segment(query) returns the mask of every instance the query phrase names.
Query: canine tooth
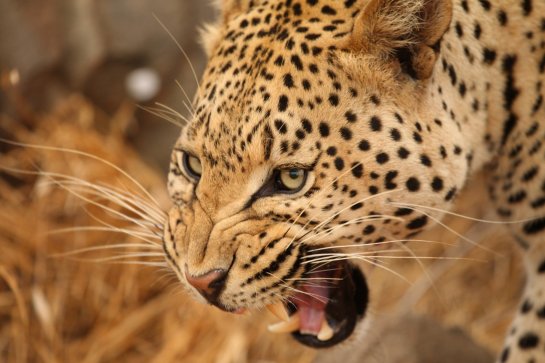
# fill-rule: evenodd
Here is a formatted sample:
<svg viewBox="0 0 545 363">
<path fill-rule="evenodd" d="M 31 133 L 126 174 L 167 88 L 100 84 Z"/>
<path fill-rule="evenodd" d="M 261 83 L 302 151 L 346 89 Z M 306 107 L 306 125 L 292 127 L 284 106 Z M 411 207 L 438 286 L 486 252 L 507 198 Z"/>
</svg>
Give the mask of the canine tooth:
<svg viewBox="0 0 545 363">
<path fill-rule="evenodd" d="M 297 331 L 300 327 L 300 317 L 298 313 L 296 313 L 290 317 L 288 321 L 284 321 L 274 324 L 269 325 L 268 328 L 269 331 L 275 333 L 290 333 L 294 331 Z"/>
<path fill-rule="evenodd" d="M 329 325 L 327 321 L 328 320 L 324 318 L 320 331 L 317 336 L 318 340 L 322 341 L 326 341 L 332 338 L 334 334 L 333 330 Z"/>
<path fill-rule="evenodd" d="M 280 301 L 279 303 L 268 305 L 267 308 L 271 313 L 281 320 L 287 323 L 290 319 L 289 315 L 284 306 Z"/>
</svg>

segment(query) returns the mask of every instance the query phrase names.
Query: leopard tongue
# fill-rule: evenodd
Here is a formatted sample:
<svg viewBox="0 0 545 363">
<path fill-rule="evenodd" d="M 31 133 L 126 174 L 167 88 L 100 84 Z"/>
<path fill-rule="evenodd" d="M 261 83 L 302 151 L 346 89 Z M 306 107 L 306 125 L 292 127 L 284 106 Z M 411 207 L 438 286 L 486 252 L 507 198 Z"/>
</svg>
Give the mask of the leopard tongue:
<svg viewBox="0 0 545 363">
<path fill-rule="evenodd" d="M 310 282 L 301 286 L 300 289 L 301 291 L 294 296 L 292 301 L 297 305 L 297 310 L 300 315 L 300 333 L 303 334 L 318 335 L 318 334 L 322 328 L 325 317 L 325 311 L 329 298 L 330 289 L 327 283 L 323 283 L 324 280 L 320 280 L 320 278 L 325 278 L 325 276 L 319 276 L 321 273 L 316 273 L 311 277 L 316 278 L 315 282 Z"/>
<path fill-rule="evenodd" d="M 311 274 L 312 278 L 308 283 L 303 284 L 298 288 L 298 292 L 292 296 L 291 301 L 297 308 L 295 314 L 289 318 L 282 304 L 268 305 L 268 310 L 283 321 L 269 326 L 271 332 L 281 333 L 299 331 L 300 334 L 311 335 L 315 336 L 320 340 L 329 340 L 334 334 L 334 330 L 330 327 L 325 315 L 325 310 L 329 299 L 330 289 L 327 282 L 329 276 L 321 271 Z"/>
</svg>

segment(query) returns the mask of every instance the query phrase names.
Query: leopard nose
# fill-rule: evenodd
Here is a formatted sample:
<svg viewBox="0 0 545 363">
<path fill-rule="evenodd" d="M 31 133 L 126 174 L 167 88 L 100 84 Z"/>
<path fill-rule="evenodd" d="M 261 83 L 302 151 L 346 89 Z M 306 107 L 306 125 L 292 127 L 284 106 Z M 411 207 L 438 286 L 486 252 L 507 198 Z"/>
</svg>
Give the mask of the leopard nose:
<svg viewBox="0 0 545 363">
<path fill-rule="evenodd" d="M 227 271 L 223 270 L 214 270 L 199 276 L 192 276 L 188 271 L 186 266 L 185 272 L 185 276 L 189 284 L 196 288 L 202 296 L 206 298 L 210 303 L 214 304 L 216 300 L 222 289 L 224 288 L 227 274 Z"/>
</svg>

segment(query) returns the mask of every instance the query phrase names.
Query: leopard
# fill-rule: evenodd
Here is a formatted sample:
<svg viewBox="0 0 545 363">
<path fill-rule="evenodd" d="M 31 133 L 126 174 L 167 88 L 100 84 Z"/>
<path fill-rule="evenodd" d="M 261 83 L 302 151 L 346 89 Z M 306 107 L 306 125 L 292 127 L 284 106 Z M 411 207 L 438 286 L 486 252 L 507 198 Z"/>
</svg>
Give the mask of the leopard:
<svg viewBox="0 0 545 363">
<path fill-rule="evenodd" d="M 545 363 L 545 1 L 531 0 L 220 0 L 218 21 L 204 27 L 202 41 L 208 60 L 193 102 L 191 119 L 184 125 L 172 151 L 168 177 L 168 189 L 172 202 L 164 228 L 163 247 L 168 265 L 193 297 L 230 313 L 240 313 L 266 307 L 283 320 L 269 330 L 290 333 L 297 341 L 314 348 L 331 348 L 354 338 L 361 329 L 372 329 L 373 320 L 369 308 L 374 288 L 367 277 L 373 267 L 372 254 L 412 239 L 439 222 L 478 172 L 484 172 L 491 210 L 506 225 L 523 255 L 527 278 L 521 302 L 497 362 Z M 361 258 L 350 258 L 357 247 Z"/>
</svg>

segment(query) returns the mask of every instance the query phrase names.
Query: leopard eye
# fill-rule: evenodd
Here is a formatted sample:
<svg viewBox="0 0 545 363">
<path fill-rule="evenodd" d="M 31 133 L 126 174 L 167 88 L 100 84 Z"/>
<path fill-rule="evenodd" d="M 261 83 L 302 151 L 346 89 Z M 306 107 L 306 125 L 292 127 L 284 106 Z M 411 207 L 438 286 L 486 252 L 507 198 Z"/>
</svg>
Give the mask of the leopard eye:
<svg viewBox="0 0 545 363">
<path fill-rule="evenodd" d="M 199 180 L 201 176 L 202 172 L 202 165 L 199 159 L 196 157 L 192 155 L 187 153 L 183 153 L 183 158 L 182 163 L 183 167 L 188 175 L 196 180 Z"/>
<path fill-rule="evenodd" d="M 287 169 L 279 170 L 277 174 L 276 180 L 278 188 L 282 191 L 291 193 L 295 193 L 302 189 L 305 184 L 307 177 L 308 172 L 304 169 L 296 168 Z"/>
</svg>

